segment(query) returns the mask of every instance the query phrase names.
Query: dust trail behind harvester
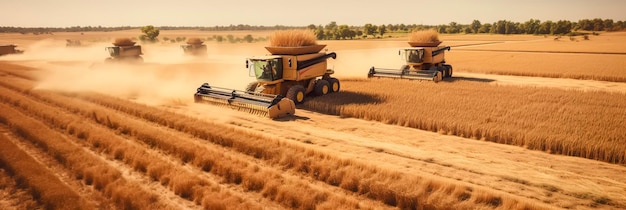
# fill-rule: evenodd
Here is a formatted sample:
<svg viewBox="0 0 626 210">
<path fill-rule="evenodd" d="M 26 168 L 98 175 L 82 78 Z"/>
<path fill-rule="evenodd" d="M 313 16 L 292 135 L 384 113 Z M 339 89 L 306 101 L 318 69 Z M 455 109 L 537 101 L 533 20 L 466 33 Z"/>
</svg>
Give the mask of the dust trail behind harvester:
<svg viewBox="0 0 626 210">
<path fill-rule="evenodd" d="M 99 43 L 87 46 L 71 48 L 65 46 L 65 42 L 48 40 L 29 45 L 26 53 L 18 56 L 4 57 L 3 60 L 20 61 L 43 71 L 44 75 L 35 88 L 76 92 L 93 91 L 123 98 L 128 98 L 152 105 L 187 105 L 193 102 L 193 96 L 198 86 L 208 81 L 213 85 L 237 89 L 243 89 L 247 83 L 255 79 L 249 77 L 245 64 L 245 48 L 240 51 L 229 50 L 229 54 L 220 54 L 219 50 L 209 49 L 207 56 L 197 58 L 185 56 L 179 45 L 172 44 L 164 45 L 158 44 L 142 45 L 145 63 L 136 65 L 124 64 L 104 64 L 104 59 L 109 56 L 104 47 L 112 45 L 108 43 Z"/>
</svg>

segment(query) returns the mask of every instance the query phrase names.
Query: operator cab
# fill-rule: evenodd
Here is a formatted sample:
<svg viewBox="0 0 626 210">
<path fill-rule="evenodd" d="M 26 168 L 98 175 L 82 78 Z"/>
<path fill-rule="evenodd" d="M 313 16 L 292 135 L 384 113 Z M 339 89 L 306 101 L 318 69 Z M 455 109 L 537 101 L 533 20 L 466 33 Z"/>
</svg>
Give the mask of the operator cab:
<svg viewBox="0 0 626 210">
<path fill-rule="evenodd" d="M 399 55 L 404 58 L 406 62 L 411 63 L 423 63 L 424 53 L 424 48 L 407 48 L 399 51 Z"/>
<path fill-rule="evenodd" d="M 120 47 L 106 47 L 106 50 L 109 52 L 110 56 L 118 56 L 120 53 Z"/>
<path fill-rule="evenodd" d="M 259 57 L 249 58 L 246 62 L 246 66 L 249 70 L 249 75 L 256 77 L 257 81 L 274 81 L 282 79 L 283 75 L 283 64 L 282 57 L 278 56 L 265 56 L 263 57 Z"/>
</svg>

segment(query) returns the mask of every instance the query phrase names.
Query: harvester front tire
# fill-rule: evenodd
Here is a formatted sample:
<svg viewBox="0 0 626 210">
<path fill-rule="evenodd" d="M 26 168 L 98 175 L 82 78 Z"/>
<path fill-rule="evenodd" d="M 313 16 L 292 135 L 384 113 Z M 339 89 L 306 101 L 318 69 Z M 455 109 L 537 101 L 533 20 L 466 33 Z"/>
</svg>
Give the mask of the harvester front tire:
<svg viewBox="0 0 626 210">
<path fill-rule="evenodd" d="M 316 95 L 320 96 L 328 94 L 330 91 L 330 89 L 329 82 L 325 80 L 318 80 L 315 84 L 314 91 Z"/>
<path fill-rule="evenodd" d="M 254 92 L 256 89 L 258 85 L 258 82 L 251 82 L 246 86 L 245 90 L 248 92 Z"/>
<path fill-rule="evenodd" d="M 453 69 L 451 65 L 444 65 L 446 68 L 448 73 L 447 76 L 448 78 L 452 77 L 453 71 Z"/>
<path fill-rule="evenodd" d="M 331 93 L 335 92 L 339 92 L 340 88 L 340 83 L 338 79 L 334 78 L 330 78 L 326 81 L 328 81 L 330 87 L 330 91 Z"/>
<path fill-rule="evenodd" d="M 433 76 L 433 80 L 436 84 L 437 83 L 442 80 L 442 72 L 438 71 L 434 77 Z"/>
<path fill-rule="evenodd" d="M 305 89 L 303 86 L 299 85 L 295 85 L 295 86 L 290 87 L 288 91 L 287 92 L 286 97 L 290 99 L 296 104 L 300 104 L 304 101 L 305 95 Z"/>
</svg>

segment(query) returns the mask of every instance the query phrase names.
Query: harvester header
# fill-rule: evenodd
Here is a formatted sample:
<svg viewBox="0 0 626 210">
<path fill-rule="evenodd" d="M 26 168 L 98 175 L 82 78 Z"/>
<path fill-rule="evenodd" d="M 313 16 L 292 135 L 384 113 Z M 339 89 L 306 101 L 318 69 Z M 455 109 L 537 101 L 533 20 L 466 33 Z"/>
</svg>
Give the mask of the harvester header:
<svg viewBox="0 0 626 210">
<path fill-rule="evenodd" d="M 197 90 L 194 96 L 194 101 L 197 103 L 203 102 L 218 105 L 222 105 L 241 110 L 261 115 L 266 116 L 272 119 L 279 118 L 295 114 L 295 106 L 294 102 L 279 95 L 274 95 L 234 90 L 211 86 L 207 83 L 203 83 Z"/>
</svg>

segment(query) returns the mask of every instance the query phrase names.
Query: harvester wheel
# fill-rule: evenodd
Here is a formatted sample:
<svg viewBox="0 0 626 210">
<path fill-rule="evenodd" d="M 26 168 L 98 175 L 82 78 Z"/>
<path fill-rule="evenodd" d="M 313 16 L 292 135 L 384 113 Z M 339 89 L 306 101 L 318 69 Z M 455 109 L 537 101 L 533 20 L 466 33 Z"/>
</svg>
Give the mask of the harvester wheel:
<svg viewBox="0 0 626 210">
<path fill-rule="evenodd" d="M 245 91 L 246 90 L 248 92 L 254 92 L 256 89 L 258 85 L 258 82 L 250 82 L 246 87 Z"/>
<path fill-rule="evenodd" d="M 434 77 L 433 76 L 433 81 L 436 83 L 442 80 L 442 72 L 438 71 Z"/>
<path fill-rule="evenodd" d="M 329 82 L 325 80 L 321 79 L 316 81 L 314 89 L 315 94 L 319 96 L 328 94 L 330 91 Z"/>
<path fill-rule="evenodd" d="M 453 71 L 453 69 L 451 65 L 445 65 L 445 66 L 448 71 L 447 77 L 452 77 Z"/>
<path fill-rule="evenodd" d="M 331 93 L 334 92 L 339 92 L 340 88 L 340 83 L 338 79 L 334 78 L 330 78 L 326 80 L 329 82 L 330 87 L 330 91 Z"/>
<path fill-rule="evenodd" d="M 286 97 L 295 102 L 293 103 L 299 104 L 303 102 L 304 100 L 305 93 L 305 89 L 303 86 L 299 85 L 295 85 L 295 86 L 290 87 L 288 91 L 287 92 Z"/>
</svg>

